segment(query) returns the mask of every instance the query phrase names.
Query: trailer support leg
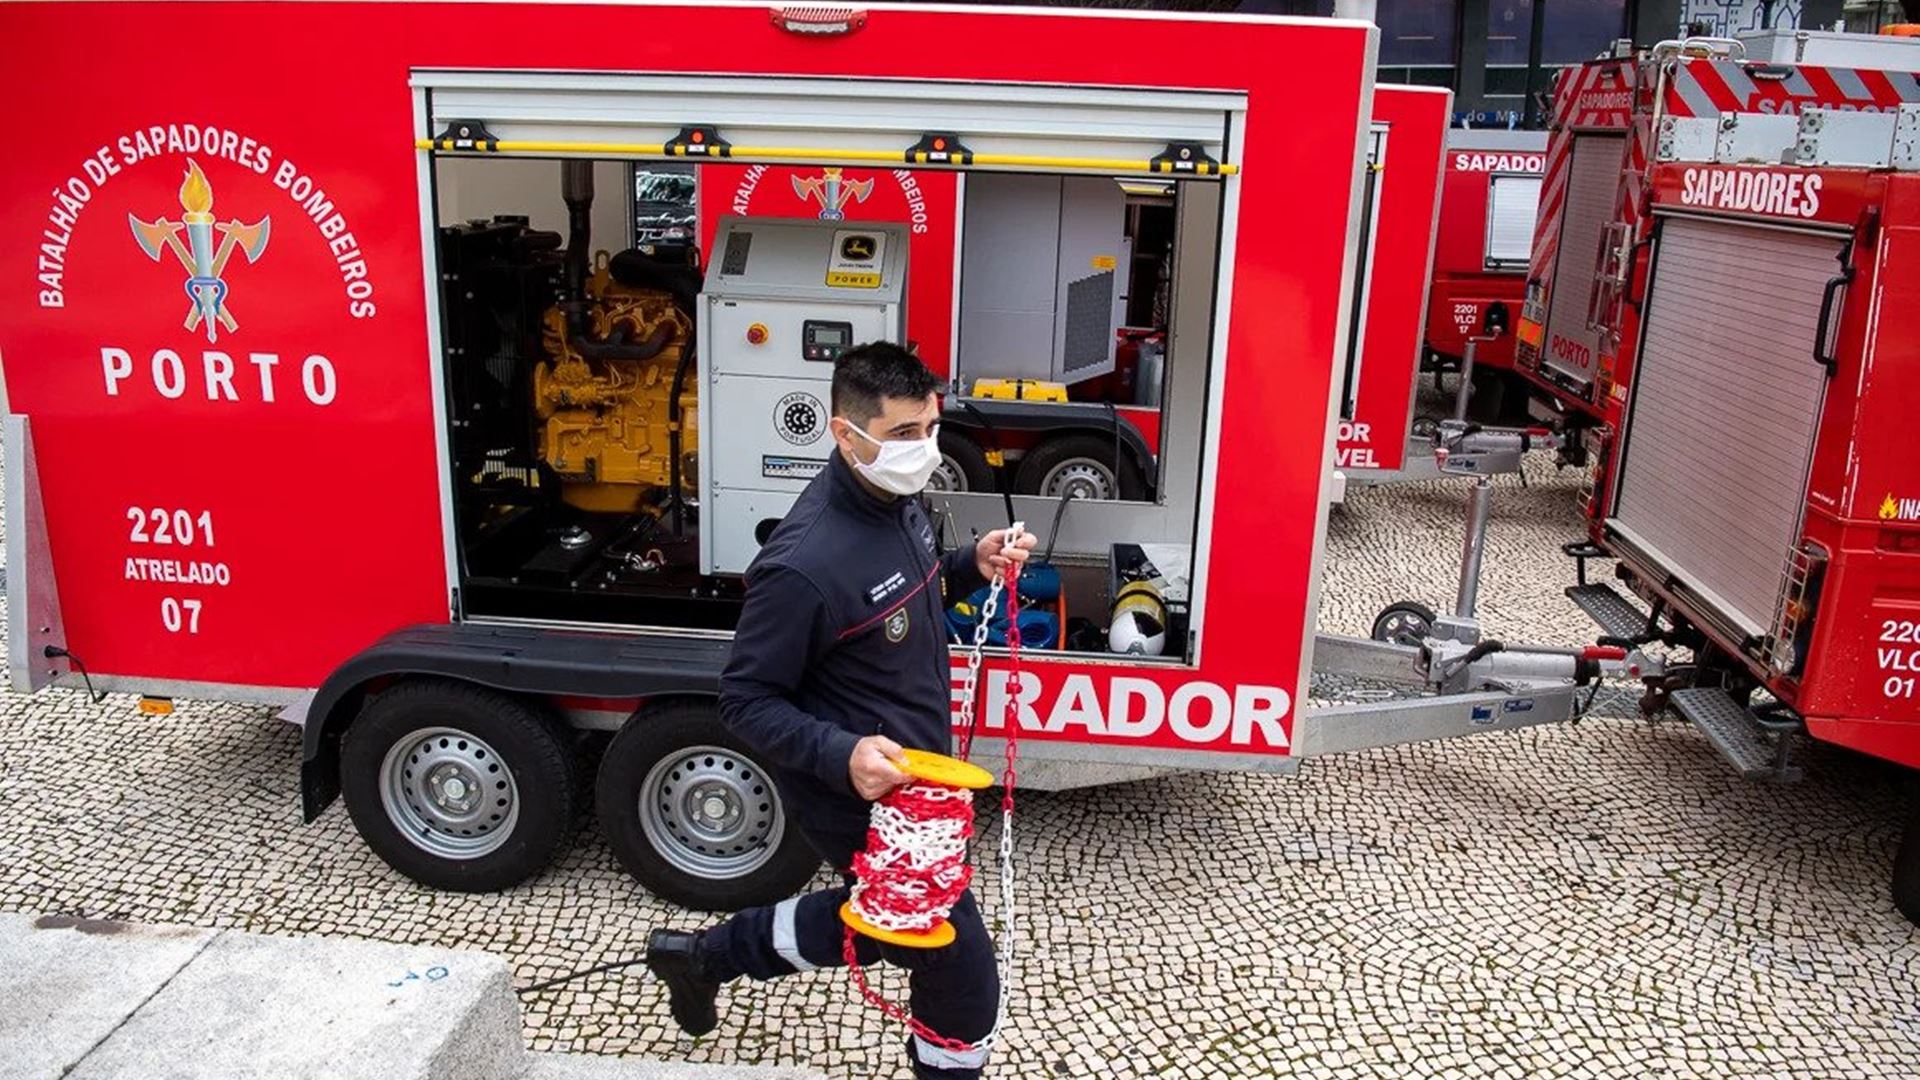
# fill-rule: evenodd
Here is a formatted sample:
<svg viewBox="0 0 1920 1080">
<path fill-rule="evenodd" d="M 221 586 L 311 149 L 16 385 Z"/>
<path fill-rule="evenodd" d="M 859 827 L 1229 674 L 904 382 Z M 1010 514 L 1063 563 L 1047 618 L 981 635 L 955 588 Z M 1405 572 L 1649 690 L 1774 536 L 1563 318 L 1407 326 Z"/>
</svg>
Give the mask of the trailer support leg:
<svg viewBox="0 0 1920 1080">
<path fill-rule="evenodd" d="M 1458 588 L 1454 613 L 1455 617 L 1464 621 L 1474 619 L 1485 548 L 1486 533 L 1490 517 L 1492 502 L 1492 486 L 1490 478 L 1482 476 L 1476 482 L 1470 494 L 1467 527 L 1464 539 Z"/>
<path fill-rule="evenodd" d="M 1475 365 L 1475 356 L 1479 337 L 1468 337 L 1465 343 L 1462 360 L 1460 364 L 1453 417 L 1456 422 L 1465 422 L 1470 402 L 1472 377 Z"/>
</svg>

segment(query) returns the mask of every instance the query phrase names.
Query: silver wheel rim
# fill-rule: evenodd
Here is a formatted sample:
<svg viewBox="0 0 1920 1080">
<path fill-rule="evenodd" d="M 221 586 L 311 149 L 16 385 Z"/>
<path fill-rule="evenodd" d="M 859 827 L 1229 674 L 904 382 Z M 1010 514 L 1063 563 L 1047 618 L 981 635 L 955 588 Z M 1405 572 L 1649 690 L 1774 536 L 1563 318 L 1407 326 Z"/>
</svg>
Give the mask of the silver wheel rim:
<svg viewBox="0 0 1920 1080">
<path fill-rule="evenodd" d="M 659 760 L 642 781 L 637 805 L 643 830 L 651 846 L 676 869 L 710 881 L 737 878 L 755 872 L 770 860 L 784 835 L 784 815 L 780 799 L 770 777 L 752 761 L 734 751 L 708 744 L 679 750 Z"/>
<path fill-rule="evenodd" d="M 381 794 L 383 807 L 391 823 L 414 845 L 434 856 L 458 860 L 478 858 L 496 851 L 511 837 L 517 822 L 520 803 L 512 770 L 490 745 L 470 734 L 454 728 L 436 727 L 414 731 L 393 744 L 383 760 Z"/>
<path fill-rule="evenodd" d="M 1040 494 L 1052 498 L 1060 498 L 1072 490 L 1076 499 L 1112 500 L 1118 497 L 1118 481 L 1111 467 L 1090 458 L 1071 458 L 1054 466 L 1042 478 Z"/>
<path fill-rule="evenodd" d="M 968 488 L 965 474 L 954 457 L 943 453 L 939 464 L 929 478 L 928 489 L 939 492 L 966 492 Z"/>
</svg>

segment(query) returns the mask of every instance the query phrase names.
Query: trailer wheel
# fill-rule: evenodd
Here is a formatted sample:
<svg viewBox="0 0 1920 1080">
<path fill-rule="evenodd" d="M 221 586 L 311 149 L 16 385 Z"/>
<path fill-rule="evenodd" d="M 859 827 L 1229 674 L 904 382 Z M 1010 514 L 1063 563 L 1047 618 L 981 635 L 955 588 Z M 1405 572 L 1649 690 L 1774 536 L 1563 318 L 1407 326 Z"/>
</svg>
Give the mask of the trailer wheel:
<svg viewBox="0 0 1920 1080">
<path fill-rule="evenodd" d="M 788 827 L 782 798 L 762 760 L 721 726 L 713 703 L 680 699 L 643 708 L 616 734 L 601 763 L 595 790 L 596 812 L 608 843 L 625 868 L 650 892 L 672 902 L 700 910 L 730 911 L 774 902 L 797 893 L 815 874 L 821 860 L 797 829 Z"/>
<path fill-rule="evenodd" d="M 1893 864 L 1892 881 L 1892 897 L 1897 908 L 1910 922 L 1920 925 L 1920 784 L 1915 784 L 1912 799 L 1912 810 Z"/>
<path fill-rule="evenodd" d="M 1146 497 L 1147 487 L 1138 465 L 1111 437 L 1088 434 L 1067 434 L 1048 439 L 1026 454 L 1015 477 L 1016 493 L 1059 499 L 1071 491 L 1076 498 L 1098 500 L 1140 500 Z"/>
<path fill-rule="evenodd" d="M 928 481 L 928 490 L 938 492 L 991 492 L 995 490 L 994 475 L 985 453 L 971 438 L 957 431 L 949 431 L 943 427 L 937 438 L 942 460 Z"/>
<path fill-rule="evenodd" d="M 1372 639 L 1381 642 L 1412 645 L 1417 644 L 1429 634 L 1437 616 L 1431 608 L 1416 601 L 1404 600 L 1389 605 L 1381 611 L 1374 621 L 1371 632 Z"/>
<path fill-rule="evenodd" d="M 484 892 L 509 888 L 536 875 L 569 844 L 576 822 L 578 778 L 576 759 L 559 724 L 515 697 L 466 683 L 442 680 L 404 681 L 372 698 L 347 729 L 341 746 L 341 788 L 350 816 L 366 843 L 395 870 L 424 885 L 453 891 Z"/>
</svg>

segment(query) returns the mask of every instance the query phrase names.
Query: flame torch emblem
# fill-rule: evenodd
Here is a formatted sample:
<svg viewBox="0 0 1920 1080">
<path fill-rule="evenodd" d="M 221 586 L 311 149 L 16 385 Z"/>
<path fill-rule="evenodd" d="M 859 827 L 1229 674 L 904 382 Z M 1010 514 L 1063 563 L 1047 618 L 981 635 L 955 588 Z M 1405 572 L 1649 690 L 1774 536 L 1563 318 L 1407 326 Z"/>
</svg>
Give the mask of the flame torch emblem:
<svg viewBox="0 0 1920 1080">
<path fill-rule="evenodd" d="M 841 168 L 827 167 L 816 177 L 793 177 L 792 182 L 796 195 L 804 199 L 813 199 L 823 207 L 818 216 L 822 220 L 836 221 L 845 219 L 844 207 L 851 202 L 864 202 L 872 193 L 874 179 L 857 180 L 845 179 Z"/>
<path fill-rule="evenodd" d="M 1878 515 L 1880 519 L 1890 521 L 1897 520 L 1901 515 L 1901 508 L 1891 492 L 1889 492 L 1878 509 Z"/>
<path fill-rule="evenodd" d="M 184 213 L 178 222 L 162 217 L 148 223 L 129 213 L 129 222 L 137 243 L 152 260 L 161 261 L 163 250 L 171 250 L 188 274 L 184 287 L 190 303 L 183 325 L 190 333 L 204 324 L 208 342 L 216 341 L 218 327 L 233 333 L 238 324 L 226 306 L 229 288 L 222 275 L 235 249 L 244 253 L 249 264 L 258 260 L 268 244 L 271 218 L 265 216 L 249 226 L 238 219 L 215 223 L 212 188 L 198 164 L 189 158 L 187 172 L 178 194 Z M 221 237 L 217 250 L 213 241 L 216 231 Z M 184 244 L 179 234 L 186 232 Z"/>
</svg>

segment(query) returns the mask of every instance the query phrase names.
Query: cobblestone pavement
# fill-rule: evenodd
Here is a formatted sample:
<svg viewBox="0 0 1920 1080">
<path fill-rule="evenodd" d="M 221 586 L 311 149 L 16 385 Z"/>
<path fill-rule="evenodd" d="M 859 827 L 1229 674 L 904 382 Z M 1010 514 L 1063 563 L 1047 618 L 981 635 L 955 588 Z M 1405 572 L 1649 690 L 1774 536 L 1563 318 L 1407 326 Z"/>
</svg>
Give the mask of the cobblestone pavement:
<svg viewBox="0 0 1920 1080">
<path fill-rule="evenodd" d="M 1912 1077 L 1920 1074 L 1920 935 L 1895 914 L 1885 888 L 1906 797 L 1897 774 L 1847 754 L 1816 748 L 1797 787 L 1742 783 L 1684 723 L 1630 720 L 1630 695 L 1607 695 L 1603 717 L 1570 726 L 1360 754 L 1306 764 L 1297 777 L 1187 775 L 1094 790 L 1023 795 L 1019 814 L 1025 949 L 1000 1076 Z M 501 896 L 429 893 L 388 870 L 362 846 L 338 804 L 311 827 L 298 821 L 297 733 L 259 708 L 186 702 L 171 717 L 141 718 L 123 696 L 96 707 L 64 689 L 30 698 L 0 693 L 0 908 L 493 949 L 511 959 L 523 984 L 638 953 L 647 927 L 701 922 L 638 891 L 593 832 L 543 878 Z M 659 987 L 632 973 L 594 977 L 532 998 L 525 1023 L 533 1047 L 692 1060 L 803 1064 L 848 1077 L 901 1075 L 897 1038 L 829 972 L 729 990 L 719 1031 L 696 1043 L 672 1029 Z M 1451 596 L 1465 497 L 1455 485 L 1360 492 L 1331 519 L 1324 628 L 1362 634 L 1380 605 L 1411 595 L 1439 606 Z M 1574 534 L 1573 478 L 1532 461 L 1530 489 L 1502 481 L 1489 548 L 1483 614 L 1494 635 L 1573 644 L 1589 632 L 1559 592 L 1571 573 L 1556 547 Z"/>
</svg>

